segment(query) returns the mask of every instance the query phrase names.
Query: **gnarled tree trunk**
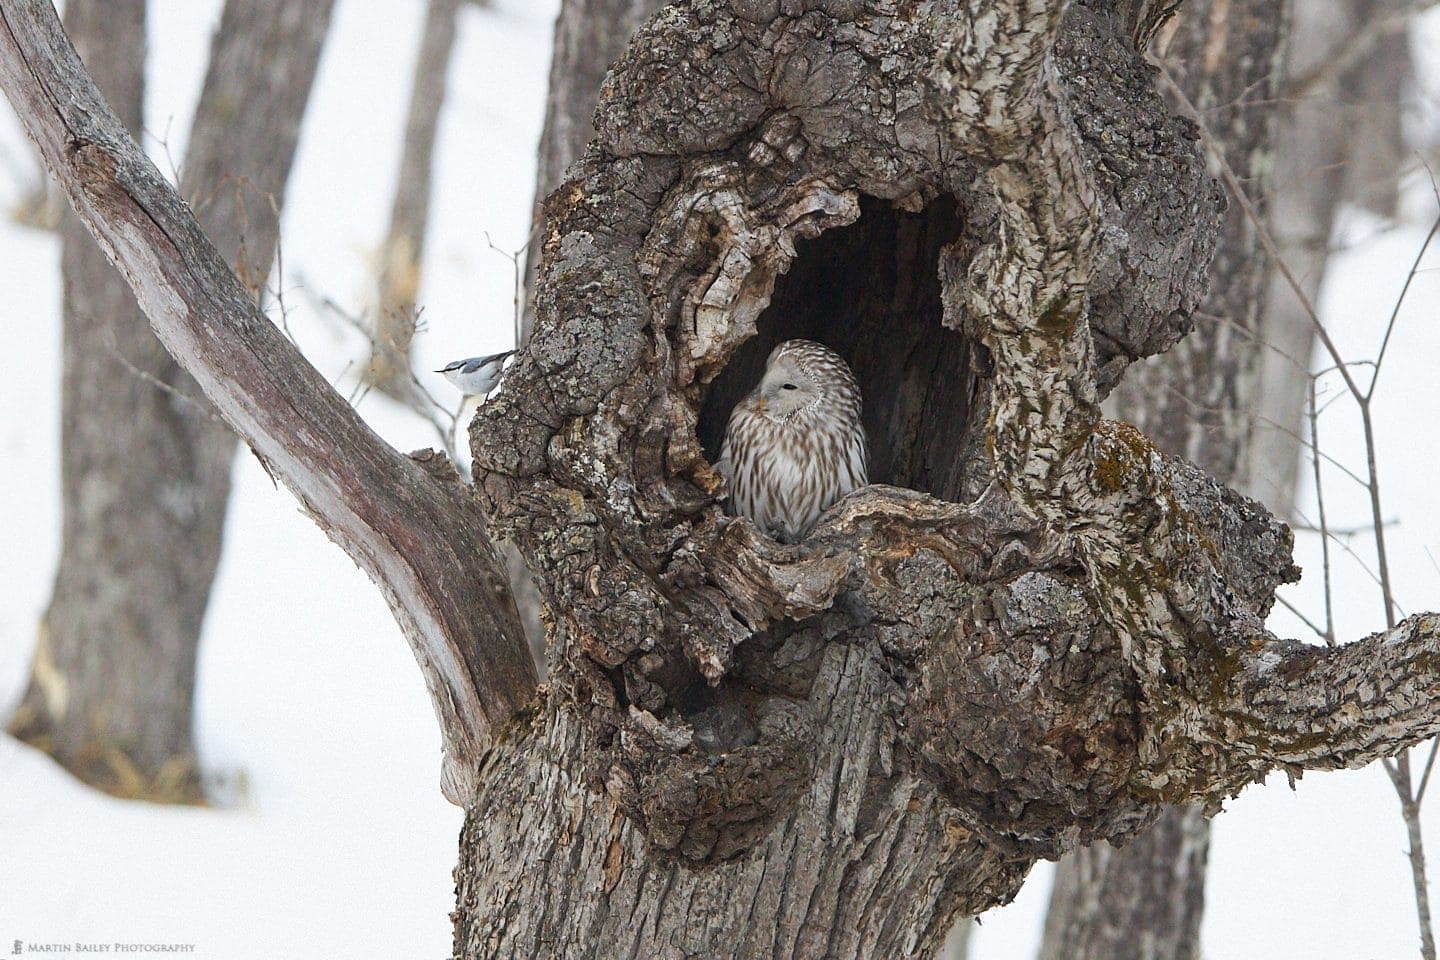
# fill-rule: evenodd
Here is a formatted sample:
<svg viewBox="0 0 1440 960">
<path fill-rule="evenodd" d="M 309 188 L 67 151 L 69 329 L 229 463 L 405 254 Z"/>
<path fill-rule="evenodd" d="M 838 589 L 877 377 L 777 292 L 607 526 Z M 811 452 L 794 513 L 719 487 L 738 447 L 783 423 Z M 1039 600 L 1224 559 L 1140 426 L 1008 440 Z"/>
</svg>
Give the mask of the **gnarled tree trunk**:
<svg viewBox="0 0 1440 960">
<path fill-rule="evenodd" d="M 1209 289 L 1192 333 L 1164 354 L 1132 368 L 1113 399 L 1116 415 L 1138 426 L 1168 455 L 1188 459 L 1221 482 L 1258 497 L 1245 482 L 1252 459 L 1256 404 L 1266 391 L 1260 376 L 1267 358 L 1259 335 L 1270 266 L 1257 230 L 1237 203 L 1229 204 L 1210 271 Z M 1199 935 L 1203 914 L 1210 825 L 1200 807 L 1167 808 L 1155 824 L 1119 850 L 1103 842 L 1076 852 L 1058 865 L 1039 956 L 1044 960 L 1191 960 L 1200 956 Z M 1284 75 L 1279 68 L 1289 31 L 1288 5 L 1261 0 L 1194 0 L 1184 5 L 1158 45 L 1184 96 L 1205 114 L 1212 143 L 1264 211 L 1270 162 L 1277 148 L 1275 106 Z"/>
<path fill-rule="evenodd" d="M 1287 265 L 1315 303 L 1328 258 L 1330 227 L 1342 203 L 1352 201 L 1389 214 L 1400 169 L 1400 100 L 1411 75 L 1403 32 L 1387 22 L 1395 10 L 1366 0 L 1324 4 L 1301 1 L 1283 46 L 1283 21 L 1262 9 L 1227 3 L 1219 17 L 1204 3 L 1186 4 L 1178 18 L 1182 27 L 1164 48 L 1193 103 L 1225 106 L 1207 111 L 1208 132 L 1259 207 Z M 1274 270 L 1238 205 L 1231 204 L 1216 263 L 1211 268 L 1211 291 L 1195 332 L 1174 351 L 1147 363 L 1144 378 L 1128 377 L 1115 409 L 1141 427 L 1168 453 L 1190 457 L 1207 472 L 1266 504 L 1279 517 L 1293 516 L 1314 324 L 1287 281 Z M 1041 957 L 1185 959 L 1199 956 L 1199 928 L 1203 915 L 1208 826 L 1200 811 L 1190 808 L 1166 813 L 1157 824 L 1120 851 L 1101 844 L 1078 852 L 1059 865 Z M 1340 66 L 1351 46 L 1378 32 L 1376 43 L 1362 59 Z M 1285 52 L 1283 73 L 1261 52 Z M 1236 30 L 1249 36 L 1249 42 L 1236 42 Z"/>
<path fill-rule="evenodd" d="M 566 169 L 583 151 L 595 133 L 591 121 L 604 78 L 643 21 L 663 6 L 666 0 L 562 0 L 556 22 L 544 123 L 538 150 L 537 178 L 531 239 L 527 246 L 521 340 L 527 338 L 533 320 L 534 292 L 539 260 L 539 241 L 543 228 L 543 201 L 562 182 Z M 537 665 L 545 660 L 545 631 L 542 620 L 540 594 L 521 554 L 508 544 L 501 551 Z"/>
<path fill-rule="evenodd" d="M 236 438 L 153 334 L 126 286 L 77 222 L 65 227 L 66 322 L 62 469 L 65 513 L 61 558 L 52 599 L 41 625 L 29 686 L 9 726 L 13 735 L 44 750 L 84 782 L 116 795 L 166 802 L 203 801 L 192 733 L 197 645 L 221 546 Z M 210 63 L 192 127 L 181 183 L 202 223 L 256 301 L 263 294 L 278 238 L 280 206 L 333 0 L 296 5 L 278 0 L 228 0 L 212 46 Z M 124 72 L 136 74 L 118 94 L 134 122 L 139 120 L 139 70 L 143 68 L 143 3 L 114 4 L 76 0 L 68 14 L 110 77 L 113 49 Z"/>
<path fill-rule="evenodd" d="M 647 23 L 606 84 L 594 146 L 548 203 L 534 337 L 472 428 L 479 506 L 431 458 L 428 470 L 384 446 L 254 310 L 165 183 L 95 99 L 42 0 L 0 7 L 0 84 L 87 223 L 129 275 L 159 334 L 189 361 L 217 406 L 386 593 L 430 683 L 449 744 L 447 792 L 468 808 L 457 874 L 456 957 L 857 957 L 930 955 L 953 922 L 1010 898 L 1035 860 L 1137 833 L 1167 805 L 1219 802 L 1269 772 L 1364 764 L 1440 729 L 1440 616 L 1417 615 L 1387 633 L 1331 650 L 1278 639 L 1262 627 L 1276 584 L 1292 574 L 1289 532 L 1252 503 L 1156 449 L 1137 429 L 1100 418 L 1097 403 L 1133 359 L 1173 344 L 1198 301 L 1221 210 L 1187 125 L 1169 114 L 1136 47 L 1158 20 L 1149 4 L 974 0 L 679 0 Z M 717 424 L 775 337 L 819 335 L 851 360 L 865 392 L 878 482 L 837 503 L 803 544 L 779 545 L 721 511 L 721 483 L 707 456 Z M 552 627 L 550 684 L 538 691 L 486 529 L 510 536 L 540 573 Z"/>
</svg>

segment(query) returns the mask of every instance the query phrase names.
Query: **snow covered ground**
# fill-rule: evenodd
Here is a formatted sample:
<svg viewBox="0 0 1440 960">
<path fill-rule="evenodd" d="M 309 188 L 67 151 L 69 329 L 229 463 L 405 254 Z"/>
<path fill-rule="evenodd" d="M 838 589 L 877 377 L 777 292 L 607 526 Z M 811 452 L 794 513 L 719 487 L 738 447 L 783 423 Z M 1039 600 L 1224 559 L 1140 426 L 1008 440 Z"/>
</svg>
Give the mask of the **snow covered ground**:
<svg viewBox="0 0 1440 960">
<path fill-rule="evenodd" d="M 205 768 L 245 782 L 232 809 L 176 810 L 115 801 L 81 788 L 41 756 L 0 736 L 0 953 L 12 940 L 191 943 L 199 959 L 448 957 L 451 879 L 460 814 L 438 795 L 438 733 L 409 651 L 372 586 L 245 454 L 240 456 L 226 551 L 202 644 L 197 731 Z M 1282 779 L 1246 792 L 1215 823 L 1205 940 L 1207 957 L 1360 960 L 1415 956 L 1416 937 L 1403 830 L 1387 779 L 1373 767 L 1357 773 L 1311 775 L 1293 793 Z M 497 0 L 493 10 L 465 9 L 444 121 L 423 301 L 429 330 L 416 345 L 421 367 L 511 345 L 512 267 L 485 242 L 514 250 L 525 242 L 555 0 Z M 368 290 L 369 258 L 384 230 L 421 10 L 421 0 L 341 0 L 305 132 L 285 216 L 283 284 L 291 328 L 313 362 L 340 381 L 360 346 L 344 326 L 314 310 L 306 290 L 361 308 Z M 0 713 L 20 692 L 58 550 L 59 275 L 57 239 L 0 221 L 0 287 L 7 303 L 7 347 L 0 370 L 0 551 Z M 1440 606 L 1440 527 L 1432 469 L 1440 459 L 1440 341 L 1435 324 L 1440 295 L 1437 250 L 1404 310 L 1376 407 L 1391 543 L 1399 600 L 1408 612 Z M 219 0 L 151 0 L 149 126 L 154 154 L 180 157 Z M 1338 260 L 1322 306 L 1347 357 L 1370 357 L 1424 228 L 1411 226 L 1364 239 Z M 1015 904 L 987 915 L 974 940 L 977 960 L 1033 956 L 1048 893 L 1050 867 L 1040 866 Z M 1339 635 L 1355 639 L 1382 625 L 1377 593 L 1351 559 L 1336 564 Z M 375 398 L 361 408 L 384 435 L 402 449 L 431 443 L 427 428 Z M 1333 524 L 1355 526 L 1367 516 L 1363 495 L 1330 470 L 1326 489 Z M 1340 402 L 1323 427 L 1328 450 L 1358 465 L 1358 427 Z M 29 150 L 7 109 L 0 109 L 0 159 L 29 163 Z M 1427 182 L 1416 182 L 1411 203 L 1415 223 L 1428 222 L 1436 203 Z M 1309 612 L 1320 609 L 1318 581 L 1312 577 L 1289 594 Z M 1297 553 L 1309 573 L 1319 571 L 1317 537 L 1301 534 Z M 1431 801 L 1425 827 L 1440 860 L 1440 802 Z M 0 205 L 12 205 L 21 188 L 0 166 Z M 1304 635 L 1291 620 L 1276 617 L 1275 629 Z M 436 376 L 436 395 L 454 396 Z"/>
</svg>

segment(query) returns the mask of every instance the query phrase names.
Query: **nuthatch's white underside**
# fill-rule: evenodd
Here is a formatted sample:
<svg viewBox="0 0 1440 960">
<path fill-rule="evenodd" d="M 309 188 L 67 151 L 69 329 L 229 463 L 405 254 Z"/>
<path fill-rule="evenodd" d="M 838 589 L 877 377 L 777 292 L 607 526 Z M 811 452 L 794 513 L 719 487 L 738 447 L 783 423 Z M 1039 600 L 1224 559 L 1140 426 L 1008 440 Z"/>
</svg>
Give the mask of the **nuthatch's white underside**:
<svg viewBox="0 0 1440 960">
<path fill-rule="evenodd" d="M 515 353 L 511 350 L 489 355 L 454 361 L 437 371 L 442 374 L 466 396 L 486 396 L 496 388 L 504 373 L 506 361 Z"/>
</svg>

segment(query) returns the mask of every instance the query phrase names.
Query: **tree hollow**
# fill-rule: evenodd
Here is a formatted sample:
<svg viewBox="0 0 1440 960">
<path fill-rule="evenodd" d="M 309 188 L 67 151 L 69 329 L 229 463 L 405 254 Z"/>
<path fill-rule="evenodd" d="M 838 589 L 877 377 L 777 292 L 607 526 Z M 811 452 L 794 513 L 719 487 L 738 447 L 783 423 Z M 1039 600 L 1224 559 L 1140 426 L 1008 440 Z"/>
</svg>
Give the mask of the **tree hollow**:
<svg viewBox="0 0 1440 960">
<path fill-rule="evenodd" d="M 870 456 L 870 481 L 906 487 L 944 498 L 957 497 L 971 447 L 964 442 L 976 383 L 969 360 L 970 342 L 962 333 L 944 327 L 939 265 L 944 247 L 960 238 L 961 223 L 955 199 L 945 195 L 913 213 L 874 197 L 861 198 L 859 221 L 797 244 L 797 258 L 787 273 L 778 278 L 769 306 L 757 320 L 758 333 L 740 346 L 710 386 L 702 407 L 699 428 L 701 442 L 712 461 L 717 457 L 727 419 L 734 404 L 758 382 L 769 352 L 780 342 L 794 338 L 813 339 L 832 347 L 849 363 L 861 387 Z"/>
</svg>

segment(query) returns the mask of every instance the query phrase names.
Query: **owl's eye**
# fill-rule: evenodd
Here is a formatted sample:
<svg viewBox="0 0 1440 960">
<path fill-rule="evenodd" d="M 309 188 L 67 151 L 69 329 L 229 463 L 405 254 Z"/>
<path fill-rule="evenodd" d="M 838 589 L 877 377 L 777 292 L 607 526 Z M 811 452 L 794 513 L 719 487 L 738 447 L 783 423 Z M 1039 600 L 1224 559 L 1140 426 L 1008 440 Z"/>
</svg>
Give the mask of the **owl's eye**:
<svg viewBox="0 0 1440 960">
<path fill-rule="evenodd" d="M 793 390 L 798 389 L 796 385 L 792 383 L 782 383 L 782 389 L 787 390 Z"/>
</svg>

